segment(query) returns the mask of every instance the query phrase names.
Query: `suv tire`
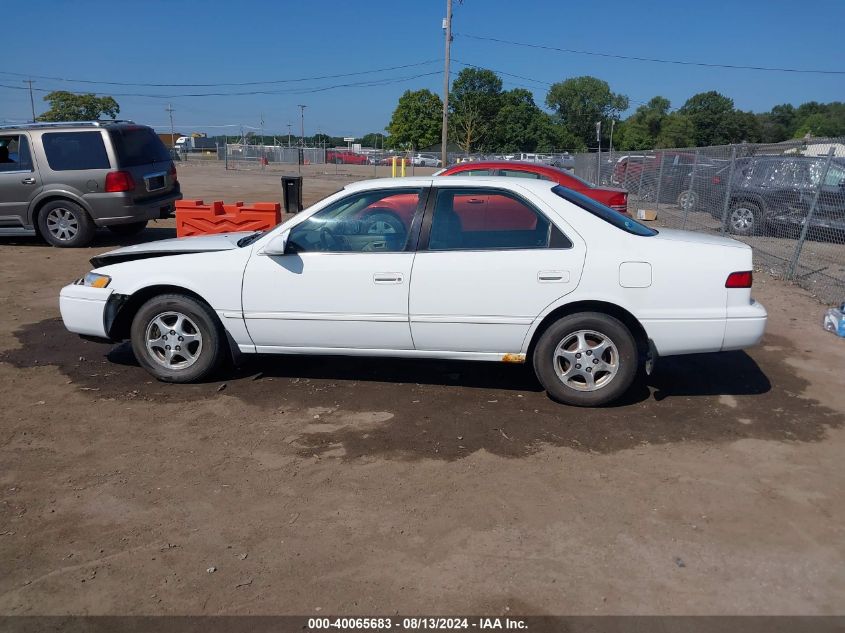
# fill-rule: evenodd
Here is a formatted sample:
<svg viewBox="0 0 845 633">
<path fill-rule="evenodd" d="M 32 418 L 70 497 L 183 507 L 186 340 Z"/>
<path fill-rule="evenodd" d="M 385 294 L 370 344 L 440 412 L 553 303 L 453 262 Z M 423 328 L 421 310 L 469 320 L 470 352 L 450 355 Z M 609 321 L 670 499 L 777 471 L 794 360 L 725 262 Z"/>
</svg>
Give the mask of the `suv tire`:
<svg viewBox="0 0 845 633">
<path fill-rule="evenodd" d="M 93 240 L 96 228 L 88 213 L 79 205 L 68 200 L 55 200 L 45 204 L 38 212 L 38 228 L 42 237 L 52 246 L 69 248 L 82 247 L 89 245 Z"/>
<path fill-rule="evenodd" d="M 152 298 L 142 305 L 133 319 L 130 334 L 133 352 L 141 366 L 160 381 L 178 383 L 195 382 L 207 377 L 219 366 L 224 357 L 225 333 L 214 312 L 206 303 L 189 296 L 180 294 L 164 294 Z"/>
<path fill-rule="evenodd" d="M 762 215 L 761 211 L 758 205 L 750 202 L 740 201 L 732 202 L 726 220 L 727 222 L 727 229 L 730 233 L 741 236 L 750 236 L 756 234 L 760 228 Z"/>
<path fill-rule="evenodd" d="M 147 227 L 148 221 L 142 221 L 124 224 L 111 225 L 107 227 L 109 230 L 117 235 L 126 236 L 130 236 L 135 235 L 143 231 Z"/>
<path fill-rule="evenodd" d="M 619 320 L 607 314 L 596 312 L 583 312 L 564 317 L 554 323 L 541 335 L 533 354 L 533 364 L 538 379 L 550 397 L 556 401 L 576 406 L 598 406 L 606 404 L 618 398 L 628 390 L 638 372 L 638 355 L 636 343 L 628 328 Z"/>
</svg>

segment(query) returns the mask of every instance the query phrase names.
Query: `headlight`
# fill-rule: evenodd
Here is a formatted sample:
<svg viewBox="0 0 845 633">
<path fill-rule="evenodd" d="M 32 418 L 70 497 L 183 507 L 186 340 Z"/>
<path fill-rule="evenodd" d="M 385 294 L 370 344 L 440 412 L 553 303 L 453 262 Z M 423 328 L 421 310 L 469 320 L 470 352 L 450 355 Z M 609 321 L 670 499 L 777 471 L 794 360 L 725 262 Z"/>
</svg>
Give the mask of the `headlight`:
<svg viewBox="0 0 845 633">
<path fill-rule="evenodd" d="M 108 286 L 111 280 L 110 276 L 98 274 L 93 272 L 89 272 L 81 279 L 76 284 L 96 288 L 104 288 Z"/>
</svg>

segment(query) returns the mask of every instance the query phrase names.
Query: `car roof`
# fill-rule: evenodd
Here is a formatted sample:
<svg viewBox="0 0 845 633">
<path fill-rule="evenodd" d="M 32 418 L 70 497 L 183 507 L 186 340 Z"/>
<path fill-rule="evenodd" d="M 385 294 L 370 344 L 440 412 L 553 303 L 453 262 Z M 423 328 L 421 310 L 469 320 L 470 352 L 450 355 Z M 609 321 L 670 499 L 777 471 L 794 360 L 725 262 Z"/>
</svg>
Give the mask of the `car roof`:
<svg viewBox="0 0 845 633">
<path fill-rule="evenodd" d="M 86 129 L 119 126 L 142 126 L 130 120 L 94 120 L 90 121 L 74 121 L 52 122 L 33 122 L 11 125 L 0 125 L 0 130 L 6 131 L 11 130 L 42 130 L 57 129 L 80 128 Z"/>
<path fill-rule="evenodd" d="M 546 180 L 517 178 L 496 176 L 468 177 L 454 176 L 444 177 L 435 176 L 421 177 L 389 178 L 382 178 L 358 181 L 345 186 L 344 190 L 352 192 L 376 189 L 427 187 L 436 186 L 440 188 L 449 187 L 473 188 L 485 186 L 516 191 L 528 189 L 533 191 L 544 192 L 550 191 L 554 187 L 559 185 L 555 182 Z"/>
<path fill-rule="evenodd" d="M 498 168 L 502 169 L 511 168 L 521 168 L 525 170 L 535 170 L 539 172 L 564 173 L 569 173 L 556 167 L 537 162 L 523 161 L 494 160 L 490 161 L 477 161 L 467 162 L 451 166 L 447 169 L 471 169 Z"/>
</svg>

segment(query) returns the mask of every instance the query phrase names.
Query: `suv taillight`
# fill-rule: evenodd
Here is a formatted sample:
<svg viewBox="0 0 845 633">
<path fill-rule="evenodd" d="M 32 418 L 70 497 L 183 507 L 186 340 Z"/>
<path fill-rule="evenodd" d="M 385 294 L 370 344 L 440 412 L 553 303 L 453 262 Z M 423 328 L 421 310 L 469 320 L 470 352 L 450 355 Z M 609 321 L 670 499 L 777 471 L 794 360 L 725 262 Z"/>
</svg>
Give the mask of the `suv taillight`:
<svg viewBox="0 0 845 633">
<path fill-rule="evenodd" d="M 725 285 L 726 288 L 752 288 L 752 271 L 731 272 L 727 278 Z"/>
<path fill-rule="evenodd" d="M 174 163 L 171 163 L 171 165 L 169 171 L 169 175 L 173 184 L 175 184 L 176 183 L 178 179 L 177 170 Z"/>
<path fill-rule="evenodd" d="M 131 191 L 135 189 L 135 184 L 131 174 L 126 171 L 115 171 L 107 173 L 105 181 L 105 192 L 120 192 Z"/>
</svg>

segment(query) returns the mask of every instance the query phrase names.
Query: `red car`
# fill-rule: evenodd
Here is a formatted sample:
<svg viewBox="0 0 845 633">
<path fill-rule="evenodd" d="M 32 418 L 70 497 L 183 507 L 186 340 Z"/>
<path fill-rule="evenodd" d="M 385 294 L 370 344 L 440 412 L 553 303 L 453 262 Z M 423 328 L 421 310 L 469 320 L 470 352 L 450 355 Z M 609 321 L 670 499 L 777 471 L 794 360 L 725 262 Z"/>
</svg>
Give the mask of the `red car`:
<svg viewBox="0 0 845 633">
<path fill-rule="evenodd" d="M 546 179 L 583 194 L 627 216 L 627 192 L 622 189 L 594 186 L 561 169 L 541 164 L 506 161 L 486 161 L 459 164 L 442 171 L 437 176 L 503 176 Z M 507 195 L 490 193 L 486 195 L 457 194 L 453 201 L 455 212 L 465 230 L 535 230 L 536 217 Z M 405 233 L 408 229 L 418 202 L 418 195 L 402 193 L 383 198 L 362 209 L 359 216 L 368 232 L 383 234 Z"/>
<path fill-rule="evenodd" d="M 442 176 L 460 175 L 465 176 L 498 176 L 532 178 L 550 180 L 593 199 L 623 214 L 627 214 L 627 200 L 628 194 L 626 190 L 617 188 L 595 186 L 575 176 L 570 172 L 554 167 L 538 163 L 529 163 L 509 161 L 482 161 L 478 162 L 461 163 L 448 168 L 437 175 Z"/>
<path fill-rule="evenodd" d="M 326 163 L 345 164 L 354 164 L 361 165 L 369 163 L 366 155 L 346 151 L 330 150 L 326 150 Z"/>
</svg>

